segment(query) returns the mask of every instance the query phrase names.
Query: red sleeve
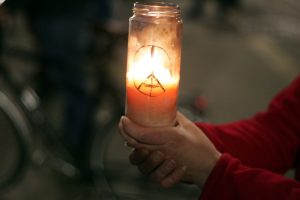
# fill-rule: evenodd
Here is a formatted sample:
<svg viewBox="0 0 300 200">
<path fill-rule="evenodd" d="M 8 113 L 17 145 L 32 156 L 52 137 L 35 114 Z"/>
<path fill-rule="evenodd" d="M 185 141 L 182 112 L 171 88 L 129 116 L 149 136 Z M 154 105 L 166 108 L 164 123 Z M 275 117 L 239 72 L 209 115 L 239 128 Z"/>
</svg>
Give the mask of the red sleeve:
<svg viewBox="0 0 300 200">
<path fill-rule="evenodd" d="M 299 153 L 300 141 L 300 76 L 294 82 L 275 97 L 267 110 L 256 115 L 253 118 L 233 123 L 221 125 L 213 125 L 198 123 L 197 126 L 201 128 L 213 142 L 218 150 L 223 153 L 226 152 L 239 159 L 244 164 L 250 167 L 255 167 L 267 169 L 273 172 L 283 173 L 288 169 L 292 168 L 295 164 L 296 155 Z"/>
<path fill-rule="evenodd" d="M 230 155 L 225 153 L 221 156 L 212 172 L 208 178 L 208 180 L 205 184 L 201 195 L 200 200 L 237 200 L 241 199 L 246 200 L 280 200 L 284 199 L 295 200 L 300 198 L 300 183 L 292 179 L 289 179 L 277 174 L 272 173 L 272 172 L 257 168 L 250 168 L 241 164 L 239 160 L 230 156 Z"/>
</svg>

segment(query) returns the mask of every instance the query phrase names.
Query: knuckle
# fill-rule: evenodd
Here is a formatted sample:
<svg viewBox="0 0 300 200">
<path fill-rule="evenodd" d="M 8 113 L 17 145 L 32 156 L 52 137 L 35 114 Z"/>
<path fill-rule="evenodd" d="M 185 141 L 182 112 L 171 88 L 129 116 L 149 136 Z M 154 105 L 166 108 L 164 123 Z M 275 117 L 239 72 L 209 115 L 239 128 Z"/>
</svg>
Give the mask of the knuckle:
<svg viewBox="0 0 300 200">
<path fill-rule="evenodd" d="M 163 154 L 161 152 L 157 151 L 156 151 L 152 153 L 149 159 L 149 164 L 153 164 L 154 165 L 158 164 L 163 161 L 164 157 L 163 159 Z"/>
<path fill-rule="evenodd" d="M 151 159 L 150 157 L 147 161 L 147 164 L 150 166 L 154 166 L 158 165 L 160 160 L 158 160 L 158 158 L 151 157 Z"/>
<path fill-rule="evenodd" d="M 161 186 L 167 188 L 171 187 L 177 183 L 181 180 L 185 173 L 184 167 L 183 169 L 182 167 L 180 168 L 175 169 L 172 173 L 160 182 Z"/>
<path fill-rule="evenodd" d="M 165 165 L 164 166 L 164 170 L 168 172 L 169 172 L 174 169 L 175 169 L 176 165 L 176 162 L 173 160 L 167 160 Z"/>
<path fill-rule="evenodd" d="M 176 165 L 175 161 L 171 160 L 166 160 L 160 167 L 156 169 L 154 173 L 152 175 L 153 180 L 158 181 L 156 182 L 160 182 L 163 178 L 167 176 L 175 169 Z"/>
<path fill-rule="evenodd" d="M 185 173 L 185 170 L 181 169 L 183 168 L 179 168 L 176 170 L 175 171 L 173 178 L 175 182 L 177 182 L 181 180 Z"/>
<path fill-rule="evenodd" d="M 142 149 L 138 149 L 134 150 L 130 155 L 129 158 L 132 164 L 136 165 L 141 163 L 146 160 L 149 154 L 150 153 L 146 150 Z"/>
<path fill-rule="evenodd" d="M 177 172 L 177 174 L 176 172 L 172 178 L 173 182 L 177 182 L 180 181 L 180 180 L 182 176 L 181 174 Z"/>
<path fill-rule="evenodd" d="M 140 165 L 139 166 L 140 171 L 144 174 L 148 174 L 149 173 L 154 169 L 158 167 L 164 160 L 164 156 L 161 152 L 157 151 L 154 152 L 149 155 L 144 162 Z"/>
</svg>

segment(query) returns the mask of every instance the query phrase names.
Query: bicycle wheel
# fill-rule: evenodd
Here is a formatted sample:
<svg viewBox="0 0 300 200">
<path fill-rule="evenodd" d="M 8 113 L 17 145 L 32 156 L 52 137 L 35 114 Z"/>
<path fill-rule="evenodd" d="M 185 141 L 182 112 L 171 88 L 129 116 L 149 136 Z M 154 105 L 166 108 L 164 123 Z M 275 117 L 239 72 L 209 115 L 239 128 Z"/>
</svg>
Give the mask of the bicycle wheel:
<svg viewBox="0 0 300 200">
<path fill-rule="evenodd" d="M 29 134 L 29 127 L 26 121 L 24 116 L 14 100 L 11 95 L 4 91 L 0 91 L 0 191 L 6 188 L 12 184 L 16 182 L 17 178 L 21 175 L 22 169 L 24 168 L 27 154 L 26 150 L 27 150 L 26 146 Z"/>
</svg>

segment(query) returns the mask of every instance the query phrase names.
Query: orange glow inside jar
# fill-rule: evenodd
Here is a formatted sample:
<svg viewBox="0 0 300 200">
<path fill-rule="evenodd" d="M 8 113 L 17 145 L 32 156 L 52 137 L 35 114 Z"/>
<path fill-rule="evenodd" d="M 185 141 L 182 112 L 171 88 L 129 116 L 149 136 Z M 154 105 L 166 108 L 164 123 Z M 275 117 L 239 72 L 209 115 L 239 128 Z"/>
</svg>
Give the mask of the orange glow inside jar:
<svg viewBox="0 0 300 200">
<path fill-rule="evenodd" d="M 128 52 L 126 82 L 126 115 L 140 125 L 157 127 L 170 126 L 175 124 L 176 117 L 178 90 L 180 75 L 181 41 L 181 34 L 182 24 L 179 7 L 175 4 L 156 3 L 152 4 L 142 4 L 136 3 L 134 9 L 134 16 L 130 18 L 129 29 Z"/>
</svg>

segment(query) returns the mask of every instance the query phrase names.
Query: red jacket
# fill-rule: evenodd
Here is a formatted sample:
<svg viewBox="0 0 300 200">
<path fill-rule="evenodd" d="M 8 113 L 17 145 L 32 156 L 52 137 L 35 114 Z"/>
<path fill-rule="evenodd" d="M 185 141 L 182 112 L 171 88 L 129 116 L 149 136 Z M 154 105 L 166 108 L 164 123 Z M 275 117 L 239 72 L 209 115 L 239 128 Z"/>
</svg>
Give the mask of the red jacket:
<svg viewBox="0 0 300 200">
<path fill-rule="evenodd" d="M 203 200 L 234 200 L 238 199 L 245 200 L 275 200 L 279 199 L 300 200 L 300 160 L 300 75 L 292 84 L 273 99 L 268 109 L 264 112 L 259 113 L 250 119 L 228 124 L 220 125 L 213 125 L 198 123 L 197 124 L 207 135 L 215 145 L 218 150 L 223 153 L 213 170 L 204 186 L 200 199 Z M 287 178 L 280 175 L 292 168 L 296 168 L 296 180 Z"/>
</svg>

